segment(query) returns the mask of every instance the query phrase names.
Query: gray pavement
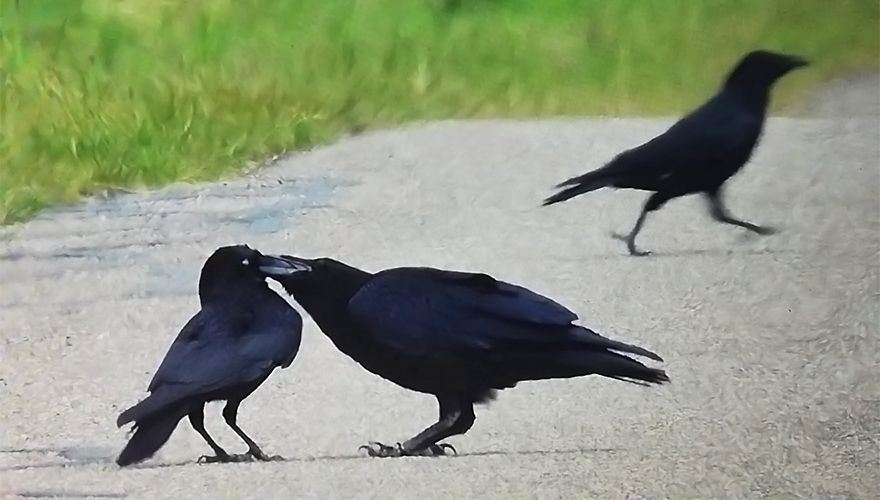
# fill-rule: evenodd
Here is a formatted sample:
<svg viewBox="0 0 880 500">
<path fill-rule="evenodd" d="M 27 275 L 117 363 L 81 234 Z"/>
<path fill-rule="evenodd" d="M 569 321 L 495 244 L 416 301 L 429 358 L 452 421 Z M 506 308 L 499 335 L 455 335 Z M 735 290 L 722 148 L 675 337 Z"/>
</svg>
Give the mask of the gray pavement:
<svg viewBox="0 0 880 500">
<path fill-rule="evenodd" d="M 643 193 L 603 190 L 559 206 L 537 208 L 554 182 L 602 164 L 617 152 L 665 129 L 672 119 L 611 119 L 445 122 L 365 134 L 285 159 L 240 180 L 115 197 L 51 211 L 26 224 L 0 230 L 0 494 L 12 497 L 202 498 L 875 498 L 880 488 L 880 317 L 880 107 L 876 87 L 863 81 L 826 92 L 805 117 L 771 119 L 754 161 L 729 186 L 730 209 L 744 218 L 783 230 L 765 240 L 710 222 L 700 198 L 676 200 L 649 220 L 639 242 L 657 255 L 635 260 L 607 233 L 630 228 L 644 197 Z M 195 292 L 200 263 L 217 246 L 244 241 L 264 251 L 333 256 L 371 270 L 408 263 L 484 271 L 550 295 L 580 313 L 584 325 L 661 353 L 673 384 L 646 389 L 596 377 L 520 384 L 477 412 L 477 423 L 466 436 L 452 439 L 460 457 L 381 460 L 359 457 L 356 447 L 369 440 L 400 441 L 432 422 L 437 413 L 432 397 L 408 392 L 365 371 L 340 353 L 308 320 L 301 352 L 290 369 L 276 372 L 242 407 L 240 422 L 269 452 L 287 456 L 287 461 L 264 464 L 198 465 L 192 462 L 207 449 L 197 434 L 184 424 L 153 460 L 123 471 L 112 463 L 126 436 L 113 425 L 119 411 L 142 397 L 149 378 L 179 328 L 199 306 Z M 206 426 L 232 451 L 242 446 L 221 420 L 219 406 L 209 406 Z"/>
</svg>

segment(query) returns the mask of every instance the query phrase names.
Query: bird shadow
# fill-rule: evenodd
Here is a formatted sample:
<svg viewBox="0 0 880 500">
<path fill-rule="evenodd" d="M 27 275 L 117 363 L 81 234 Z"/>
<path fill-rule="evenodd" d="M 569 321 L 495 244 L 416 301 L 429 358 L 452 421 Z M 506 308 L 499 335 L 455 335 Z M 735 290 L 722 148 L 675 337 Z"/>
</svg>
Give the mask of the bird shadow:
<svg viewBox="0 0 880 500">
<path fill-rule="evenodd" d="M 62 468 L 83 465 L 109 464 L 114 463 L 112 457 L 114 450 L 108 447 L 74 446 L 57 448 L 47 447 L 19 448 L 0 448 L 0 454 L 20 455 L 35 454 L 46 455 L 58 457 L 62 461 L 41 462 L 0 467 L 0 472 L 32 469 L 51 468 L 57 467 Z"/>
<path fill-rule="evenodd" d="M 93 447 L 67 447 L 61 448 L 39 447 L 31 448 L 0 448 L 0 454 L 19 455 L 35 454 L 56 456 L 64 461 L 57 461 L 15 465 L 7 467 L 0 467 L 0 472 L 6 472 L 35 469 L 66 468 L 73 466 L 112 463 L 112 460 L 105 456 L 109 448 Z M 88 491 L 63 489 L 59 490 L 49 489 L 31 489 L 29 490 L 13 490 L 0 492 L 0 496 L 6 497 L 31 498 L 37 499 L 46 498 L 104 498 L 111 499 L 128 497 L 125 493 L 110 491 Z"/>
<path fill-rule="evenodd" d="M 502 456 L 544 456 L 567 455 L 592 454 L 605 453 L 613 453 L 622 450 L 619 448 L 568 448 L 566 449 L 534 450 L 492 450 L 464 453 L 456 456 L 464 458 L 469 457 Z"/>
<path fill-rule="evenodd" d="M 632 256 L 625 251 L 610 253 L 599 253 L 577 257 L 563 256 L 555 257 L 559 261 L 572 261 L 577 262 L 602 260 L 633 259 L 638 262 L 644 261 L 649 262 L 653 259 L 685 258 L 692 257 L 704 257 L 723 258 L 735 256 L 747 256 L 770 257 L 786 255 L 790 256 L 800 253 L 789 249 L 753 249 L 739 250 L 723 248 L 702 248 L 700 249 L 688 249 L 673 251 L 652 251 L 648 254 L 643 256 Z"/>
<path fill-rule="evenodd" d="M 33 448 L 0 448 L 0 454 L 18 454 L 39 453 L 54 454 L 58 454 L 61 449 L 55 448 L 50 448 L 37 447 Z"/>
<path fill-rule="evenodd" d="M 688 249 L 672 252 L 654 252 L 644 257 L 648 259 L 655 257 L 663 258 L 686 257 L 728 257 L 737 255 L 758 256 L 794 255 L 799 252 L 787 249 L 782 250 L 762 249 L 753 249 L 739 250 L 719 248 L 705 248 L 703 249 Z"/>
<path fill-rule="evenodd" d="M 57 455 L 65 461 L 56 461 L 15 465 L 0 468 L 0 472 L 18 471 L 36 469 L 67 468 L 80 466 L 103 465 L 117 466 L 112 457 L 70 458 L 67 449 L 39 448 L 6 450 L 0 449 L 0 453 L 40 453 Z M 606 453 L 613 453 L 622 450 L 618 448 L 570 448 L 566 449 L 532 450 L 489 450 L 449 455 L 442 457 L 407 457 L 416 458 L 459 459 L 485 457 L 575 455 Z M 359 454 L 321 455 L 298 457 L 287 457 L 271 461 L 275 463 L 301 463 L 367 460 L 376 458 Z M 200 463 L 196 460 L 186 460 L 171 462 L 148 462 L 125 467 L 129 470 L 149 470 L 182 467 L 195 465 L 204 467 L 231 466 L 239 465 L 241 463 L 217 464 L 208 464 Z M 240 462 L 250 464 L 260 462 Z M 72 496 L 66 492 L 64 496 Z M 96 496 L 91 494 L 83 496 Z"/>
<path fill-rule="evenodd" d="M 13 497 L 41 499 L 44 498 L 66 498 L 70 499 L 85 498 L 106 498 L 110 499 L 125 498 L 128 496 L 124 493 L 108 492 L 89 492 L 70 490 L 23 490 L 21 491 L 12 491 L 4 493 Z"/>
</svg>

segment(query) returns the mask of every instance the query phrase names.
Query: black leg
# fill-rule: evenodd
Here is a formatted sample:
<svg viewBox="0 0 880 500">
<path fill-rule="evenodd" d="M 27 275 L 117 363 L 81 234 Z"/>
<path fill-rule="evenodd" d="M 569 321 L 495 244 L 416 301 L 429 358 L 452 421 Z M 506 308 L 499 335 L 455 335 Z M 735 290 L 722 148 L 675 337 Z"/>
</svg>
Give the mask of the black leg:
<svg viewBox="0 0 880 500">
<path fill-rule="evenodd" d="M 360 447 L 367 451 L 370 456 L 385 457 L 410 456 L 434 456 L 445 455 L 447 449 L 456 450 L 449 444 L 436 444 L 441 440 L 451 436 L 463 434 L 471 428 L 475 420 L 472 402 L 464 402 L 456 398 L 447 399 L 438 397 L 440 415 L 438 421 L 401 445 L 389 446 L 376 442 Z"/>
<path fill-rule="evenodd" d="M 772 228 L 764 226 L 760 226 L 741 220 L 735 218 L 728 213 L 723 202 L 721 189 L 716 189 L 718 190 L 706 192 L 707 199 L 709 203 L 710 213 L 713 219 L 720 222 L 741 227 L 760 235 L 769 235 L 777 232 Z"/>
<path fill-rule="evenodd" d="M 192 426 L 204 439 L 214 452 L 214 456 L 203 455 L 199 459 L 200 463 L 203 461 L 207 463 L 231 461 L 231 458 L 226 451 L 215 442 L 207 432 L 204 426 L 204 406 L 202 403 L 198 408 L 190 412 L 188 416 Z"/>
<path fill-rule="evenodd" d="M 634 226 L 628 235 L 623 235 L 616 233 L 612 233 L 612 237 L 626 242 L 629 253 L 633 256 L 643 256 L 650 255 L 650 251 L 642 251 L 637 248 L 635 244 L 635 238 L 641 230 L 648 213 L 656 210 L 662 207 L 671 197 L 664 193 L 658 192 L 653 194 L 649 197 L 644 205 L 640 214 Z"/>
<path fill-rule="evenodd" d="M 419 451 L 425 450 L 432 451 L 432 455 L 439 451 L 443 454 L 444 448 L 448 447 L 455 451 L 450 445 L 436 444 L 445 438 L 466 433 L 472 426 L 475 421 L 473 403 L 457 401 L 451 404 L 440 400 L 440 422 L 447 422 L 451 420 L 452 424 L 445 427 L 438 427 L 432 426 L 405 442 L 402 446 L 405 451 L 418 454 Z"/>
<path fill-rule="evenodd" d="M 267 456 L 260 448 L 237 424 L 237 413 L 241 400 L 239 399 L 234 399 L 228 401 L 223 411 L 223 415 L 226 422 L 232 429 L 248 446 L 248 456 L 260 461 L 282 460 L 284 457 L 276 456 Z"/>
</svg>

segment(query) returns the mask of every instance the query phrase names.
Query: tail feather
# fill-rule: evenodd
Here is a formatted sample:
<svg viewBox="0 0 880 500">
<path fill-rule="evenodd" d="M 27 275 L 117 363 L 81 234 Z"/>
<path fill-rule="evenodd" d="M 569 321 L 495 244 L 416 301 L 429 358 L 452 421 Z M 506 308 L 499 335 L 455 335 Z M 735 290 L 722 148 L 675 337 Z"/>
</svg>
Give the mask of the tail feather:
<svg viewBox="0 0 880 500">
<path fill-rule="evenodd" d="M 155 413 L 166 409 L 166 407 L 180 399 L 181 395 L 166 391 L 154 391 L 151 395 L 120 414 L 117 419 L 117 427 L 120 427 L 130 422 L 144 420 L 149 418 Z"/>
<path fill-rule="evenodd" d="M 658 362 L 664 361 L 658 354 L 638 346 L 613 340 L 603 336 L 583 326 L 574 326 L 577 330 L 576 336 L 578 343 L 585 343 L 591 346 L 643 356 Z"/>
<path fill-rule="evenodd" d="M 136 423 L 135 432 L 118 457 L 116 461 L 121 468 L 150 458 L 165 444 L 181 419 L 186 414 L 182 409 L 162 414 Z"/>
<path fill-rule="evenodd" d="M 659 384 L 671 381 L 664 370 L 648 367 L 636 360 L 619 353 L 627 353 L 645 357 L 658 362 L 664 362 L 658 354 L 641 347 L 610 339 L 582 326 L 578 326 L 578 343 L 592 352 L 584 357 L 584 366 L 589 366 L 592 372 L 598 374 L 619 380 L 644 385 L 642 382 L 649 384 Z"/>
<path fill-rule="evenodd" d="M 587 173 L 572 177 L 566 180 L 555 185 L 554 188 L 560 188 L 582 184 L 586 182 L 589 182 L 591 177 L 595 177 L 597 173 L 602 173 L 599 171 L 592 171 Z"/>
<path fill-rule="evenodd" d="M 571 178 L 556 185 L 556 188 L 568 187 L 543 200 L 542 206 L 546 206 L 567 200 L 576 196 L 608 186 L 610 183 L 610 179 L 602 169 Z"/>
<path fill-rule="evenodd" d="M 564 348 L 541 352 L 522 353 L 510 353 L 491 361 L 492 370 L 498 379 L 493 380 L 493 387 L 500 388 L 512 387 L 517 381 L 578 377 L 595 374 L 640 385 L 660 384 L 671 381 L 664 370 L 649 367 L 630 357 L 605 349 L 588 346 L 570 345 Z"/>
<path fill-rule="evenodd" d="M 619 380 L 640 385 L 659 384 L 671 382 L 665 370 L 648 367 L 636 360 L 614 352 L 607 351 L 590 356 L 589 364 L 593 373 Z"/>
<path fill-rule="evenodd" d="M 663 362 L 664 360 L 660 356 L 653 352 L 638 346 L 617 341 L 605 338 L 606 347 L 611 350 L 634 354 L 648 358 L 658 362 Z"/>
</svg>

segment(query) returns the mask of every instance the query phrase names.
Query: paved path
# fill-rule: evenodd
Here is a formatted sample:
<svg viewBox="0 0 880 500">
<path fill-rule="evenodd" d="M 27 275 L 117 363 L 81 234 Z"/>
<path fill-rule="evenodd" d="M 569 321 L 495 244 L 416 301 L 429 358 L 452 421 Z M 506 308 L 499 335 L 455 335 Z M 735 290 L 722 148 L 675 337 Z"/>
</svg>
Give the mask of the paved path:
<svg viewBox="0 0 880 500">
<path fill-rule="evenodd" d="M 880 278 L 880 112 L 875 85 L 843 85 L 828 97 L 850 106 L 843 117 L 830 102 L 812 108 L 813 117 L 772 119 L 753 163 L 730 186 L 731 209 L 738 215 L 783 229 L 780 235 L 761 240 L 710 222 L 699 199 L 677 200 L 649 221 L 639 243 L 657 256 L 633 259 L 607 233 L 631 226 L 644 194 L 602 191 L 560 206 L 537 208 L 553 182 L 590 168 L 670 125 L 668 119 L 449 122 L 366 134 L 283 160 L 251 177 L 213 185 L 185 186 L 91 202 L 52 212 L 0 234 L 0 493 L 25 497 L 228 498 L 498 498 L 751 497 L 870 498 L 880 490 L 880 389 L 877 375 Z M 207 450 L 199 437 L 184 424 L 155 459 L 136 469 L 119 471 L 112 462 L 126 436 L 113 425 L 117 413 L 139 397 L 173 336 L 197 307 L 196 282 L 201 261 L 217 246 L 243 241 L 266 251 L 335 256 L 371 270 L 406 263 L 485 271 L 551 295 L 580 313 L 583 323 L 617 338 L 640 343 L 664 356 L 673 384 L 650 390 L 599 378 L 521 384 L 477 412 L 477 423 L 468 435 L 451 440 L 463 455 L 453 458 L 378 460 L 358 457 L 356 447 L 370 439 L 402 440 L 433 421 L 437 413 L 431 397 L 409 393 L 366 372 L 338 352 L 309 321 L 301 352 L 291 369 L 277 373 L 243 405 L 240 421 L 270 453 L 283 453 L 289 460 L 270 464 L 196 465 L 192 461 Z M 212 405 L 207 421 L 208 428 L 233 450 L 241 446 Z"/>
</svg>

